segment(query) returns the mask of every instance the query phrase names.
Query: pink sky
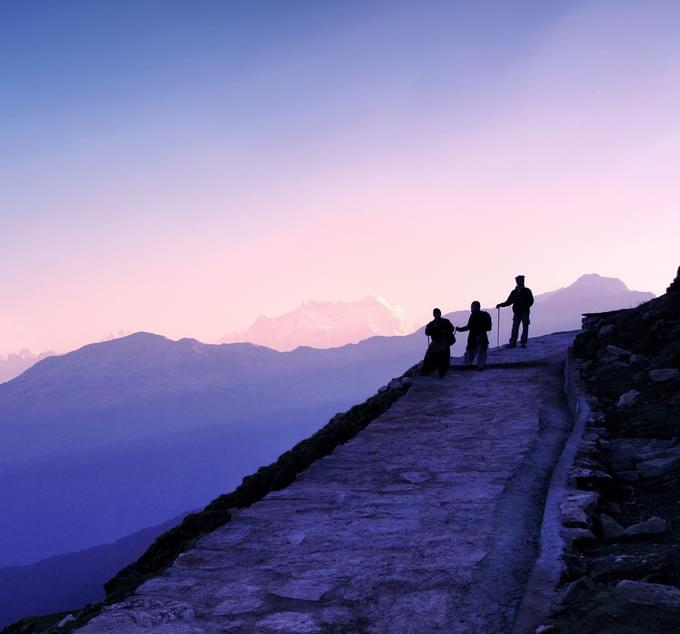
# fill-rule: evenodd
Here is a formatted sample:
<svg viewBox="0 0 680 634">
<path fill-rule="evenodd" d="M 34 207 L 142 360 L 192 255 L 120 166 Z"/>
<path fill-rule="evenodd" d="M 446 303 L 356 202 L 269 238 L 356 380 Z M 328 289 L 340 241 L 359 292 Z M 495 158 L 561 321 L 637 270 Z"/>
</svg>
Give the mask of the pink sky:
<svg viewBox="0 0 680 634">
<path fill-rule="evenodd" d="M 284 313 L 305 300 L 350 300 L 377 294 L 403 306 L 411 317 L 424 322 L 435 304 L 447 311 L 467 306 L 473 298 L 489 306 L 505 298 L 518 272 L 537 293 L 568 285 L 585 272 L 620 277 L 633 289 L 663 293 L 680 263 L 678 244 L 680 232 L 680 118 L 680 45 L 669 18 L 678 16 L 671 3 L 650 3 L 646 11 L 634 3 L 584 2 L 535 28 L 525 46 L 459 91 L 444 74 L 437 90 L 424 90 L 415 71 L 380 74 L 380 83 L 354 86 L 362 95 L 349 100 L 350 108 L 301 124 L 305 137 L 288 120 L 274 133 L 233 148 L 229 142 L 240 121 L 222 122 L 214 136 L 185 129 L 174 111 L 160 111 L 147 131 L 147 112 L 118 129 L 104 129 L 94 138 L 44 146 L 36 154 L 16 157 L 0 198 L 0 209 L 11 210 L 0 240 L 5 268 L 0 284 L 0 355 L 23 349 L 65 351 L 119 331 L 147 330 L 175 338 L 189 336 L 210 342 L 253 321 L 259 313 Z M 293 58 L 269 67 L 252 82 L 319 72 L 314 62 Z M 377 23 L 355 26 L 352 42 L 370 41 Z M 335 60 L 341 45 L 318 54 Z"/>
</svg>

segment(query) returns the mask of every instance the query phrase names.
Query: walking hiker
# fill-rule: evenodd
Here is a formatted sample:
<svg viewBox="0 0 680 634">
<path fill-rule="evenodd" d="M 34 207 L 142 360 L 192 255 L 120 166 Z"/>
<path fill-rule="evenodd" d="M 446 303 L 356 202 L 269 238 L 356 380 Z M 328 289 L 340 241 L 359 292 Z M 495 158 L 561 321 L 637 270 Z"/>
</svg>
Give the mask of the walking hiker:
<svg viewBox="0 0 680 634">
<path fill-rule="evenodd" d="M 428 375 L 436 369 L 440 377 L 445 376 L 450 364 L 450 346 L 455 343 L 454 327 L 448 319 L 441 317 L 441 310 L 436 307 L 433 311 L 434 319 L 428 323 L 425 330 L 425 334 L 431 338 L 431 342 L 428 346 L 420 373 L 423 376 Z"/>
<path fill-rule="evenodd" d="M 534 298 L 531 290 L 524 285 L 525 279 L 524 275 L 515 276 L 516 286 L 512 291 L 505 302 L 497 304 L 496 307 L 498 309 L 512 305 L 513 313 L 513 319 L 511 335 L 509 342 L 508 347 L 512 348 L 516 347 L 520 323 L 522 324 L 521 347 L 526 347 L 528 338 L 528 334 L 530 319 L 530 309 L 534 302 Z"/>
<path fill-rule="evenodd" d="M 469 331 L 464 360 L 465 365 L 469 366 L 473 364 L 476 357 L 478 370 L 483 370 L 485 366 L 489 341 L 487 333 L 492 329 L 492 320 L 489 313 L 481 310 L 481 305 L 479 301 L 473 301 L 471 305 L 471 313 L 467 325 L 462 327 L 457 327 L 455 331 L 463 332 Z"/>
</svg>

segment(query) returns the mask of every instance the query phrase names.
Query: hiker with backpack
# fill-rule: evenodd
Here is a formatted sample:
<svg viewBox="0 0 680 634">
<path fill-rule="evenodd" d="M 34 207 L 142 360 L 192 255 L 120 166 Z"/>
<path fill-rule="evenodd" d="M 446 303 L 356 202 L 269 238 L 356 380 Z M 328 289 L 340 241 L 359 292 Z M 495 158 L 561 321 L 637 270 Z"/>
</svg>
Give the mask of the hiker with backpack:
<svg viewBox="0 0 680 634">
<path fill-rule="evenodd" d="M 483 370 L 485 366 L 489 341 L 487 333 L 492 329 L 492 322 L 491 317 L 488 312 L 482 311 L 480 302 L 475 300 L 471 305 L 471 313 L 467 325 L 462 327 L 457 327 L 455 331 L 462 332 L 469 332 L 464 359 L 465 366 L 469 366 L 473 364 L 476 357 L 478 370 Z"/>
<path fill-rule="evenodd" d="M 448 319 L 441 317 L 441 310 L 436 307 L 433 311 L 434 319 L 426 325 L 425 333 L 431 340 L 428 346 L 422 366 L 420 374 L 423 376 L 428 375 L 436 369 L 441 379 L 450 367 L 450 348 L 455 342 L 454 327 Z"/>
<path fill-rule="evenodd" d="M 525 348 L 527 344 L 530 319 L 530 309 L 534 302 L 534 298 L 531 290 L 524 285 L 525 279 L 524 275 L 515 276 L 516 286 L 512 291 L 505 302 L 497 304 L 496 307 L 498 309 L 512 305 L 513 313 L 513 319 L 511 335 L 509 343 L 506 347 L 515 348 L 517 343 L 519 327 L 522 323 L 521 347 Z"/>
</svg>

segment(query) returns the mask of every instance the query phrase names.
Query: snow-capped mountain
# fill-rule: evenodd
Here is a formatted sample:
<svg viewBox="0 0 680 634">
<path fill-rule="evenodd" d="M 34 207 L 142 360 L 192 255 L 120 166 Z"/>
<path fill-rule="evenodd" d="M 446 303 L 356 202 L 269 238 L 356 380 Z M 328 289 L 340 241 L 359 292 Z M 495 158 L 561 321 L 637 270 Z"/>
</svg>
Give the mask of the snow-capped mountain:
<svg viewBox="0 0 680 634">
<path fill-rule="evenodd" d="M 306 302 L 290 312 L 274 317 L 262 315 L 247 329 L 230 333 L 222 339 L 220 343 L 248 342 L 269 347 L 281 351 L 292 350 L 299 346 L 307 346 L 317 348 L 329 348 L 357 342 L 373 336 L 395 336 L 407 334 L 413 330 L 404 310 L 400 306 L 392 304 L 381 298 L 367 297 L 361 300 L 350 302 L 322 302 L 314 301 Z"/>
<path fill-rule="evenodd" d="M 55 353 L 50 351 L 36 354 L 27 349 L 24 349 L 17 353 L 11 353 L 6 356 L 0 356 L 0 383 L 8 381 L 19 375 L 39 361 Z"/>
</svg>

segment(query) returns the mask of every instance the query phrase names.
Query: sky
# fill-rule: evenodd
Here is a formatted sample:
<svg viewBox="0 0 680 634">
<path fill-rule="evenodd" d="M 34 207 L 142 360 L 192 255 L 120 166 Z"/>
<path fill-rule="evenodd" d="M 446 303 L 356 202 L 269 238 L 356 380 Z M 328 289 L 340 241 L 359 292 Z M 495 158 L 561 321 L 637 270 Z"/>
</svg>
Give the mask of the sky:
<svg viewBox="0 0 680 634">
<path fill-rule="evenodd" d="M 214 342 L 233 329 L 247 327 L 260 313 L 280 314 L 307 300 L 353 300 L 372 294 L 402 305 L 411 317 L 424 322 L 436 304 L 446 311 L 466 307 L 473 298 L 489 306 L 505 298 L 519 272 L 535 292 L 554 290 L 591 271 L 622 278 L 630 288 L 662 293 L 678 267 L 680 224 L 680 37 L 680 3 L 674 0 L 472 1 L 207 1 L 0 1 L 0 356 L 23 349 L 66 351 L 116 332 L 141 330 Z"/>
</svg>

